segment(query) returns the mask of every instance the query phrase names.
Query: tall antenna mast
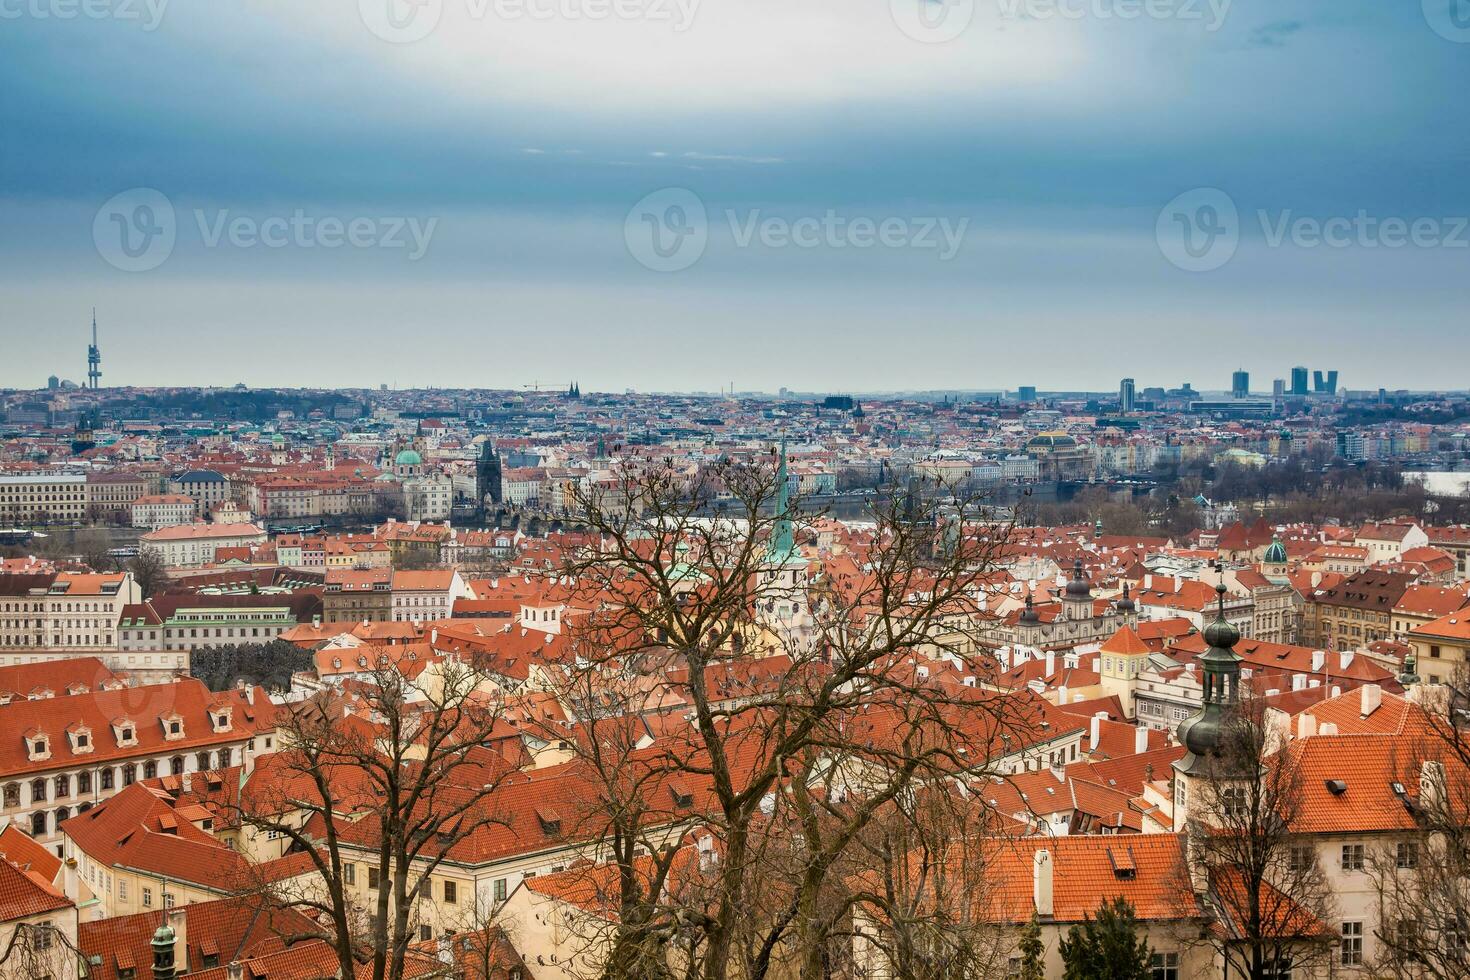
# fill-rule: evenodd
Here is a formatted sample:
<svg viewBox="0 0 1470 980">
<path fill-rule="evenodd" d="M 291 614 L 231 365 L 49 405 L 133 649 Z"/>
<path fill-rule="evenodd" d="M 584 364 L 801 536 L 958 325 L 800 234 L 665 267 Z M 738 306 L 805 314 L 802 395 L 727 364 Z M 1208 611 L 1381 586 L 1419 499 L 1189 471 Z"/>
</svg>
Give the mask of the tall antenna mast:
<svg viewBox="0 0 1470 980">
<path fill-rule="evenodd" d="M 92 342 L 88 349 L 87 361 L 88 365 L 87 376 L 89 388 L 98 389 L 102 373 L 100 367 L 101 360 L 98 342 L 96 315 L 94 306 L 92 313 Z"/>
</svg>

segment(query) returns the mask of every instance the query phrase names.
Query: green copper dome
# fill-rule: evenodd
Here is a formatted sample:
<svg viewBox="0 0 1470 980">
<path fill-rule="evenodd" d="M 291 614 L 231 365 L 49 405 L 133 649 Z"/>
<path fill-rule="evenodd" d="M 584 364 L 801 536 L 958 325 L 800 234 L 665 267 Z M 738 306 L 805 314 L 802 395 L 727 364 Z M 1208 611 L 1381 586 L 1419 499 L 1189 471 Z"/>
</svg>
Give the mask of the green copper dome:
<svg viewBox="0 0 1470 980">
<path fill-rule="evenodd" d="M 1273 540 L 1264 553 L 1263 562 L 1270 564 L 1286 564 L 1288 560 L 1288 556 L 1284 546 L 1278 537 L 1273 536 Z"/>
<path fill-rule="evenodd" d="M 395 465 L 400 466 L 415 466 L 422 465 L 423 460 L 420 454 L 416 451 L 412 449 L 404 449 L 398 453 L 395 459 Z"/>
</svg>

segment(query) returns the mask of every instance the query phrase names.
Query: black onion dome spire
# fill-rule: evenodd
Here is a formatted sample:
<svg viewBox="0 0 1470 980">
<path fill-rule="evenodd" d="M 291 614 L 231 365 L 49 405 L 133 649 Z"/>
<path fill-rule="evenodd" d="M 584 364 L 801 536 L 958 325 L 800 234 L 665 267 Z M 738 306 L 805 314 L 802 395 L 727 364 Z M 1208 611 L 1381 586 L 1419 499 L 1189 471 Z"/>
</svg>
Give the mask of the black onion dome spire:
<svg viewBox="0 0 1470 980">
<path fill-rule="evenodd" d="M 1116 609 L 1121 613 L 1132 613 L 1136 611 L 1136 605 L 1131 596 L 1129 584 L 1126 581 L 1123 586 L 1123 592 L 1116 604 Z"/>
<path fill-rule="evenodd" d="M 1032 594 L 1028 591 L 1025 600 L 1025 607 L 1021 613 L 1019 618 L 1019 622 L 1025 624 L 1034 624 L 1040 621 L 1034 605 Z"/>
<path fill-rule="evenodd" d="M 1091 588 L 1083 570 L 1082 560 L 1079 556 L 1074 562 L 1073 573 L 1066 587 L 1066 594 L 1069 598 L 1080 599 L 1091 599 Z"/>
<path fill-rule="evenodd" d="M 1178 727 L 1178 739 L 1193 756 L 1183 761 L 1187 769 L 1196 758 L 1218 751 L 1224 727 L 1239 698 L 1239 658 L 1231 649 L 1240 639 L 1239 630 L 1225 619 L 1224 610 L 1225 587 L 1222 580 L 1217 586 L 1217 618 L 1206 629 L 1204 635 L 1210 647 L 1200 659 L 1202 670 L 1203 701 L 1202 708 Z"/>
</svg>

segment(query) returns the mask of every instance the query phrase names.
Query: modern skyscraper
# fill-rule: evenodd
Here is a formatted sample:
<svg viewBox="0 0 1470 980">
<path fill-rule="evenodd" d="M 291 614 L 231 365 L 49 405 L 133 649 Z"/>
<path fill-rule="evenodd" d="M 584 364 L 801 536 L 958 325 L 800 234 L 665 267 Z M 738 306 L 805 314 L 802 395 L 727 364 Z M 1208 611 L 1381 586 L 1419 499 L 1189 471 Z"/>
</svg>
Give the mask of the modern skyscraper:
<svg viewBox="0 0 1470 980">
<path fill-rule="evenodd" d="M 1232 396 L 1236 398 L 1246 398 L 1249 394 L 1249 373 L 1244 370 L 1236 370 L 1232 376 Z"/>
<path fill-rule="evenodd" d="M 1291 374 L 1291 383 L 1290 394 L 1295 395 L 1304 396 L 1308 394 L 1308 369 L 1304 366 L 1292 367 Z"/>
<path fill-rule="evenodd" d="M 1134 410 L 1135 400 L 1135 380 L 1131 378 L 1123 378 L 1120 384 L 1119 395 L 1120 411 L 1126 413 Z"/>
<path fill-rule="evenodd" d="M 1037 401 L 1037 390 L 1035 386 L 1021 386 L 1018 388 L 1017 401 L 1029 403 Z"/>
<path fill-rule="evenodd" d="M 1321 394 L 1336 394 L 1338 371 L 1334 370 L 1327 371 L 1324 378 L 1324 371 L 1318 370 L 1314 372 L 1313 384 L 1314 392 Z"/>
</svg>

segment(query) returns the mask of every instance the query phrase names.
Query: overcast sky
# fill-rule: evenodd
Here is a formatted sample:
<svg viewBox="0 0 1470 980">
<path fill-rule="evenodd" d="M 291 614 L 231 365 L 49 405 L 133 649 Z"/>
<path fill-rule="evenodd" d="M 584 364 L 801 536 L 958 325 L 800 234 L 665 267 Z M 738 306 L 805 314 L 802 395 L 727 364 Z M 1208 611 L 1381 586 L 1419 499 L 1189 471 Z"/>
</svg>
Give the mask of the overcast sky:
<svg viewBox="0 0 1470 980">
<path fill-rule="evenodd" d="M 99 308 L 105 384 L 508 385 L 581 383 L 583 390 L 738 389 L 1111 388 L 1126 374 L 1145 384 L 1223 388 L 1238 365 L 1265 391 L 1294 364 L 1340 369 L 1346 387 L 1464 387 L 1470 252 L 1470 0 L 947 0 L 141 0 L 0 0 L 0 385 L 39 387 L 49 374 L 80 378 L 91 306 Z"/>
</svg>

